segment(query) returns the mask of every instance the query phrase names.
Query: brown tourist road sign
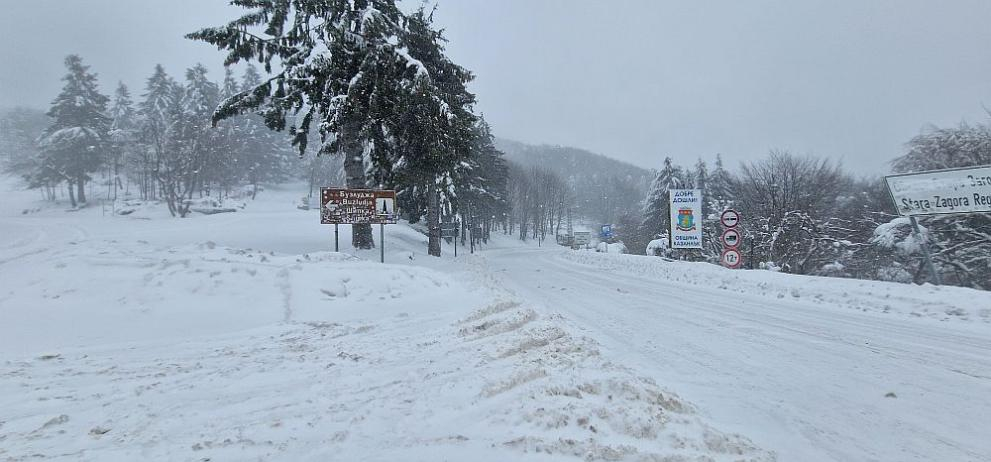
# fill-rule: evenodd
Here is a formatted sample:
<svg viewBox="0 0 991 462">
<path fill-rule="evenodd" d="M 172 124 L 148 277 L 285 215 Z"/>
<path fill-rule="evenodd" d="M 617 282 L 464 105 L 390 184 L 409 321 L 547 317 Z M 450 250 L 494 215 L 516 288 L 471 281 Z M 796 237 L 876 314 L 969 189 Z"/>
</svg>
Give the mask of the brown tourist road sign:
<svg viewBox="0 0 991 462">
<path fill-rule="evenodd" d="M 321 188 L 321 224 L 397 224 L 398 214 L 396 206 L 396 192 L 392 190 Z"/>
</svg>

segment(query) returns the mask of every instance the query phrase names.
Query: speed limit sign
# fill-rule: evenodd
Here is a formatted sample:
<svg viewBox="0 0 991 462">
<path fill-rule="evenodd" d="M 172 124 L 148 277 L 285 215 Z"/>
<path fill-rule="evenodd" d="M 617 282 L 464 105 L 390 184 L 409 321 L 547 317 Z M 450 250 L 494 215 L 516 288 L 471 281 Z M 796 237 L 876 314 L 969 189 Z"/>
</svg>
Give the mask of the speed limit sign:
<svg viewBox="0 0 991 462">
<path fill-rule="evenodd" d="M 729 248 L 724 250 L 721 256 L 721 263 L 726 267 L 731 269 L 735 269 L 741 266 L 742 262 L 742 258 L 740 253 L 737 249 L 733 248 Z"/>
<path fill-rule="evenodd" d="M 727 228 L 735 228 L 739 224 L 740 218 L 739 213 L 735 210 L 731 209 L 727 209 L 721 214 L 720 219 L 722 225 Z"/>
</svg>

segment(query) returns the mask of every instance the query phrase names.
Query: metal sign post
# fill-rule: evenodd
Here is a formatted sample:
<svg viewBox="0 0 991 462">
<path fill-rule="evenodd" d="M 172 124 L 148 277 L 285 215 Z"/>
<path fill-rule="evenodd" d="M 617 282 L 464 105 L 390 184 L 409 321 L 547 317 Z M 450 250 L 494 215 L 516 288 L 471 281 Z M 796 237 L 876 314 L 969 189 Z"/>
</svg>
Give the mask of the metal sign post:
<svg viewBox="0 0 991 462">
<path fill-rule="evenodd" d="M 453 239 L 454 245 L 454 256 L 457 257 L 457 244 L 459 233 L 459 224 L 456 222 L 446 222 L 441 224 L 441 237 L 445 239 Z"/>
<path fill-rule="evenodd" d="M 926 264 L 933 282 L 937 285 L 941 285 L 942 283 L 941 279 L 935 268 L 931 255 L 928 242 L 921 246 Z M 916 217 L 911 215 L 910 220 L 915 238 L 921 242 L 922 236 Z"/>
<path fill-rule="evenodd" d="M 339 224 L 335 223 L 334 225 L 335 245 L 335 252 L 339 252 Z"/>
</svg>

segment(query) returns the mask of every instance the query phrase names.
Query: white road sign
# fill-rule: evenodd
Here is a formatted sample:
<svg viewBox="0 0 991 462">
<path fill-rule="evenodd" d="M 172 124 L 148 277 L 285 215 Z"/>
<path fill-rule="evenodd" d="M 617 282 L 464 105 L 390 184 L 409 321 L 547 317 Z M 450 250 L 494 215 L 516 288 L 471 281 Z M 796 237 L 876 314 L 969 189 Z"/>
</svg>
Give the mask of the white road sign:
<svg viewBox="0 0 991 462">
<path fill-rule="evenodd" d="M 984 213 L 991 212 L 991 166 L 945 170 L 886 176 L 885 181 L 898 213 L 903 216 L 910 216 L 967 213 Z"/>
<path fill-rule="evenodd" d="M 591 232 L 574 232 L 573 241 L 574 246 L 582 246 L 590 244 L 591 240 Z"/>
<path fill-rule="evenodd" d="M 671 248 L 676 249 L 702 248 L 702 191 L 697 189 L 673 189 L 668 191 L 670 196 L 670 224 Z"/>
<path fill-rule="evenodd" d="M 723 232 L 720 239 L 723 245 L 728 248 L 734 248 L 738 247 L 740 240 L 740 235 L 738 231 L 733 228 L 729 228 Z"/>
<path fill-rule="evenodd" d="M 731 209 L 727 209 L 721 214 L 720 218 L 721 224 L 725 227 L 730 228 L 734 228 L 739 224 L 740 218 L 739 213 L 735 210 Z"/>
<path fill-rule="evenodd" d="M 738 268 L 742 263 L 742 258 L 740 252 L 736 249 L 732 248 L 728 248 L 723 251 L 721 258 L 721 262 L 725 267 L 733 269 Z"/>
</svg>

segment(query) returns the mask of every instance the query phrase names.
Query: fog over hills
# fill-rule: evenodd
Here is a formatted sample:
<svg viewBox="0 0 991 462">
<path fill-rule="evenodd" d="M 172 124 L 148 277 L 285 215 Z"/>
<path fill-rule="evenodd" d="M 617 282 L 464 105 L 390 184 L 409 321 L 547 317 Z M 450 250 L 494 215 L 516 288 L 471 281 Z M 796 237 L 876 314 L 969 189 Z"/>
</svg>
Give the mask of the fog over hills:
<svg viewBox="0 0 991 462">
<path fill-rule="evenodd" d="M 532 145 L 508 139 L 496 137 L 495 142 L 496 147 L 505 154 L 505 159 L 524 167 L 538 166 L 551 171 L 564 178 L 568 177 L 578 172 L 598 173 L 609 176 L 634 179 L 648 178 L 648 182 L 653 176 L 650 170 L 580 148 L 551 145 Z"/>
<path fill-rule="evenodd" d="M 504 158 L 511 164 L 525 170 L 536 168 L 552 173 L 565 182 L 572 190 L 576 212 L 581 216 L 603 223 L 611 223 L 621 219 L 626 215 L 639 213 L 644 198 L 655 175 L 653 171 L 579 148 L 547 145 L 531 145 L 507 139 L 495 138 L 495 146 L 504 153 Z"/>
</svg>

